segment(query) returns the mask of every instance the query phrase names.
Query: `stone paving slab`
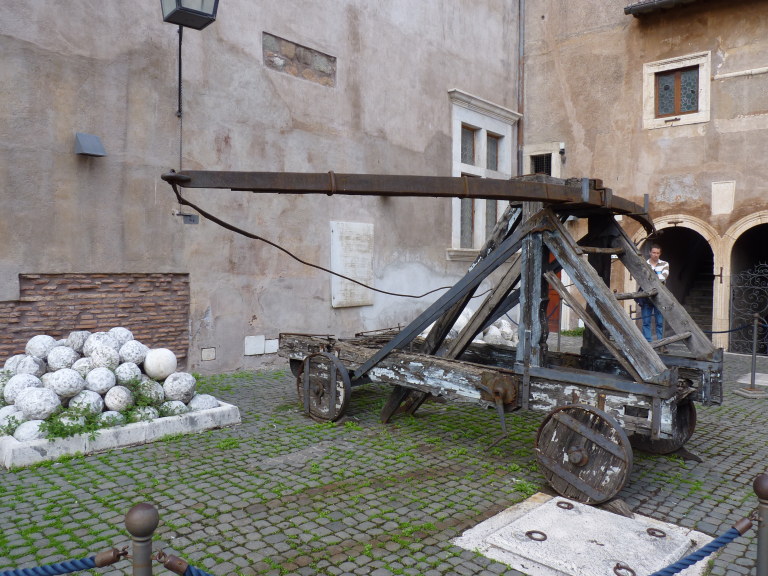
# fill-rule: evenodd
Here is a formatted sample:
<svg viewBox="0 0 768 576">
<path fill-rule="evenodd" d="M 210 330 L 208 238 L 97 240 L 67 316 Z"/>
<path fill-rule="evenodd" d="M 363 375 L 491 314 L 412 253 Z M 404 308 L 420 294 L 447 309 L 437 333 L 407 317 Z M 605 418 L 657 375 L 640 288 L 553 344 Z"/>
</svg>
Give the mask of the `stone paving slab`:
<svg viewBox="0 0 768 576">
<path fill-rule="evenodd" d="M 0 470 L 0 570 L 26 568 L 85 556 L 130 543 L 123 524 L 125 513 L 138 502 L 151 502 L 161 514 L 153 545 L 215 575 L 414 575 L 521 575 L 519 571 L 450 542 L 466 530 L 537 492 L 548 492 L 533 452 L 534 438 L 544 413 L 522 412 L 507 414 L 508 439 L 492 447 L 501 430 L 495 412 L 470 404 L 426 402 L 414 416 L 396 416 L 388 426 L 379 423 L 379 413 L 391 388 L 373 384 L 354 388 L 345 421 L 323 425 L 304 417 L 297 402 L 294 379 L 285 365 L 269 371 L 211 376 L 206 392 L 239 407 L 242 424 L 81 457 L 68 457 L 20 469 Z M 750 357 L 726 355 L 724 405 L 698 408 L 698 427 L 686 447 L 703 461 L 635 452 L 633 472 L 620 495 L 633 512 L 717 537 L 757 505 L 751 486 L 754 477 L 768 468 L 767 401 L 741 398 L 733 394 L 739 376 L 750 371 Z M 754 529 L 725 547 L 709 566 L 711 576 L 753 573 L 757 554 Z M 129 560 L 83 574 L 132 574 Z M 758 370 L 768 373 L 768 360 L 759 358 Z M 156 563 L 156 574 L 168 572 Z"/>
</svg>

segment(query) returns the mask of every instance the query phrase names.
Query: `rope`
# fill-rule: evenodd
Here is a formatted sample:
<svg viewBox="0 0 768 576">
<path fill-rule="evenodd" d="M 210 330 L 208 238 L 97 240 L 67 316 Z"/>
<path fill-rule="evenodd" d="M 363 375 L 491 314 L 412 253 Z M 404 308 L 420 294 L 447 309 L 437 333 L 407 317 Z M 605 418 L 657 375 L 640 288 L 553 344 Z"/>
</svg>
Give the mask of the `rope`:
<svg viewBox="0 0 768 576">
<path fill-rule="evenodd" d="M 95 556 L 77 560 L 73 560 L 31 568 L 6 571 L 0 572 L 0 576 L 47 576 L 65 574 L 90 569 L 96 567 Z"/>
<path fill-rule="evenodd" d="M 671 576 L 677 573 L 703 559 L 732 541 L 736 538 L 741 535 L 738 529 L 732 528 L 725 533 L 703 547 L 689 555 L 659 571 L 653 573 L 649 576 Z"/>
<path fill-rule="evenodd" d="M 189 564 L 183 576 L 214 576 L 202 570 Z"/>
</svg>

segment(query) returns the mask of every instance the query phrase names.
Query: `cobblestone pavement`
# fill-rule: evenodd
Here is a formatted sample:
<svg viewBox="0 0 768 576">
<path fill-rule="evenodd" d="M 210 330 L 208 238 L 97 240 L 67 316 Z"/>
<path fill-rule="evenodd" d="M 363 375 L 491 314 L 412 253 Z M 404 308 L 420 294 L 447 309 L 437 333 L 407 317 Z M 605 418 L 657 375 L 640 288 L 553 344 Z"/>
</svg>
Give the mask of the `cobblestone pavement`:
<svg viewBox="0 0 768 576">
<path fill-rule="evenodd" d="M 242 425 L 195 435 L 173 437 L 151 444 L 0 473 L 0 571 L 87 557 L 105 549 L 130 543 L 123 523 L 126 510 L 142 501 L 156 505 L 161 521 L 155 536 L 155 550 L 162 548 L 213 574 L 270 575 L 481 575 L 520 574 L 504 565 L 451 545 L 449 541 L 470 527 L 538 491 L 549 491 L 537 469 L 533 448 L 535 432 L 544 414 L 525 411 L 508 415 L 509 439 L 490 447 L 501 431 L 495 413 L 475 405 L 427 403 L 412 417 L 398 416 L 387 426 L 377 420 L 390 388 L 371 384 L 354 389 L 345 422 L 321 425 L 306 418 L 298 411 L 294 380 L 287 367 L 268 371 L 209 377 L 204 390 L 240 407 Z M 636 512 L 714 535 L 722 534 L 757 505 L 751 486 L 754 477 L 768 468 L 766 433 L 766 400 L 748 400 L 733 394 L 737 377 L 750 371 L 750 357 L 727 355 L 725 400 L 721 407 L 698 407 L 698 427 L 687 448 L 704 460 L 700 463 L 675 456 L 654 456 L 636 452 L 631 480 L 619 496 Z M 749 574 L 754 568 L 756 553 L 755 529 L 728 545 L 714 561 L 711 575 Z M 131 574 L 130 561 L 84 573 Z M 757 370 L 768 373 L 768 359 L 760 358 Z M 171 573 L 156 563 L 156 574 Z"/>
</svg>

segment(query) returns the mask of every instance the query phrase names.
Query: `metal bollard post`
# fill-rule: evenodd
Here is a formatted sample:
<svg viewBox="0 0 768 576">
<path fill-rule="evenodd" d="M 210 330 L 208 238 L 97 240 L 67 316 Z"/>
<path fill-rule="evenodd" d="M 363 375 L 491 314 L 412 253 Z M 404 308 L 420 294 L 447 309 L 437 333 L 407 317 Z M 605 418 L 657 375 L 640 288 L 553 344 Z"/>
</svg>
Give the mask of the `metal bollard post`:
<svg viewBox="0 0 768 576">
<path fill-rule="evenodd" d="M 147 503 L 141 503 L 132 507 L 126 515 L 125 522 L 126 529 L 132 535 L 133 545 L 132 561 L 133 567 L 133 576 L 152 576 L 152 536 L 159 523 L 159 515 L 155 507 Z"/>
<path fill-rule="evenodd" d="M 756 576 L 768 576 L 768 473 L 762 473 L 756 477 L 753 483 L 753 488 L 758 498 L 759 502 L 757 512 L 757 524 L 758 531 L 757 542 L 758 546 L 757 553 Z"/>
<path fill-rule="evenodd" d="M 750 390 L 755 390 L 756 368 L 757 349 L 758 339 L 758 323 L 760 319 L 760 315 L 756 313 L 754 314 L 753 331 L 753 337 L 752 360 L 751 371 Z"/>
</svg>

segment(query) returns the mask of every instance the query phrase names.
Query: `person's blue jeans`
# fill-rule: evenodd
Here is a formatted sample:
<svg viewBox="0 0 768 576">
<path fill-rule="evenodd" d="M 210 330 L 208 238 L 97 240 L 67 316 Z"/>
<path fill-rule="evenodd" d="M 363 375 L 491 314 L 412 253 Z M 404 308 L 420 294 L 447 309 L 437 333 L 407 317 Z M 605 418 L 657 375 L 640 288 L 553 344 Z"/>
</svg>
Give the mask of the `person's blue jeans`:
<svg viewBox="0 0 768 576">
<path fill-rule="evenodd" d="M 664 320 L 661 312 L 653 305 L 648 303 L 641 307 L 642 319 L 642 329 L 643 335 L 648 342 L 652 342 L 651 329 L 651 318 L 655 317 L 655 323 L 656 339 L 660 341 L 663 337 Z"/>
</svg>

